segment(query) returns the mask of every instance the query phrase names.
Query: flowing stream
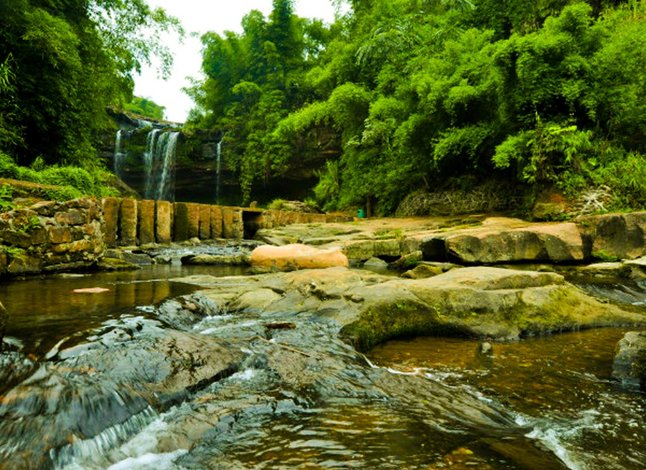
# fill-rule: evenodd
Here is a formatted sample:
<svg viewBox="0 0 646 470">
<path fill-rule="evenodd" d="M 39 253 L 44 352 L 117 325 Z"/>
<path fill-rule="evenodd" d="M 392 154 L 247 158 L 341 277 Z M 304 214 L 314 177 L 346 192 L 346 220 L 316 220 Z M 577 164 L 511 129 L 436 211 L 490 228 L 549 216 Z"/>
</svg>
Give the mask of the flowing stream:
<svg viewBox="0 0 646 470">
<path fill-rule="evenodd" d="M 10 314 L 5 352 L 0 353 L 0 413 L 0 469 L 55 468 L 67 469 L 334 468 L 630 469 L 646 467 L 646 396 L 622 391 L 609 379 L 613 350 L 624 329 L 605 329 L 534 338 L 515 343 L 493 345 L 492 354 L 481 354 L 477 342 L 461 339 L 431 338 L 388 342 L 364 357 L 337 338 L 338 325 L 319 316 L 304 314 L 250 312 L 232 315 L 191 286 L 170 279 L 193 274 L 232 275 L 242 271 L 158 264 L 133 273 L 62 276 L 0 284 L 0 295 Z M 98 286 L 109 290 L 95 294 L 74 294 L 72 290 Z M 637 303 L 644 300 L 644 292 L 636 291 Z"/>
</svg>

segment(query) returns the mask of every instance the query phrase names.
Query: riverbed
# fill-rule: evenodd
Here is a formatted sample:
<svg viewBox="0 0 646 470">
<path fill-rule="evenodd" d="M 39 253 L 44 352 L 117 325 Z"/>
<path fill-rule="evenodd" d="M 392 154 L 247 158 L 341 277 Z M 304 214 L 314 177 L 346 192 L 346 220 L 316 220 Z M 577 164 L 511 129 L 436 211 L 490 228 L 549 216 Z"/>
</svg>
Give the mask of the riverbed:
<svg viewBox="0 0 646 470">
<path fill-rule="evenodd" d="M 251 312 L 234 316 L 217 310 L 217 306 L 188 325 L 178 324 L 161 305 L 165 299 L 193 294 L 196 287 L 171 280 L 194 274 L 243 275 L 238 268 L 220 269 L 174 265 L 156 265 L 133 272 L 50 277 L 0 284 L 0 295 L 10 314 L 7 334 L 14 357 L 25 362 L 24 374 L 8 388 L 0 386 L 0 468 L 132 469 L 221 468 L 471 468 L 495 469 L 524 468 L 623 469 L 646 468 L 646 396 L 622 390 L 610 377 L 614 347 L 626 329 L 610 328 L 538 337 L 510 343 L 494 343 L 491 351 L 483 354 L 480 342 L 454 338 L 423 338 L 385 343 L 364 356 L 337 338 L 338 327 L 331 321 L 309 314 Z M 646 299 L 646 291 L 632 285 L 629 297 L 619 294 L 620 300 L 638 306 Z M 202 372 L 210 360 L 223 363 L 217 371 Z M 623 290 L 606 286 L 595 289 L 599 296 Z M 76 294 L 74 289 L 105 288 L 101 293 Z M 202 302 L 197 296 L 188 303 Z"/>
</svg>

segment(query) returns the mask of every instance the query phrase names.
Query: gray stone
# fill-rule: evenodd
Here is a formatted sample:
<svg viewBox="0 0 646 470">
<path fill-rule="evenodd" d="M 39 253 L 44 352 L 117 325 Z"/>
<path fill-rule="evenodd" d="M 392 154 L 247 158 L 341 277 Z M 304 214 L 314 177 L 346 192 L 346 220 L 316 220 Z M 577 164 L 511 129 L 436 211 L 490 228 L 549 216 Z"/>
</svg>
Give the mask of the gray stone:
<svg viewBox="0 0 646 470">
<path fill-rule="evenodd" d="M 633 390 L 646 390 L 646 332 L 628 332 L 617 344 L 615 357 L 613 363 L 613 369 L 612 374 L 614 378 L 620 381 L 623 387 Z"/>
</svg>

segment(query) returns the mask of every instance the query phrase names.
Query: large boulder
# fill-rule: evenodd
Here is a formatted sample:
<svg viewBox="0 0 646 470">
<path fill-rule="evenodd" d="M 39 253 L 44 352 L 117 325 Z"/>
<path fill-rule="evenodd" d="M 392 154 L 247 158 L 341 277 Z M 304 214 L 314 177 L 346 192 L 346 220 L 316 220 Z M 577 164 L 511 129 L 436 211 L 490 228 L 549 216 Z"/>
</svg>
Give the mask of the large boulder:
<svg viewBox="0 0 646 470">
<path fill-rule="evenodd" d="M 450 234 L 444 238 L 449 257 L 463 263 L 474 264 L 491 264 L 515 262 L 566 262 L 581 261 L 585 258 L 583 240 L 576 224 L 572 223 L 553 223 L 529 224 L 520 222 L 510 223 L 510 219 L 491 218 L 486 220 L 480 228 L 463 230 L 457 233 Z"/>
<path fill-rule="evenodd" d="M 591 255 L 596 258 L 605 260 L 626 259 L 633 259 L 646 255 L 646 211 L 622 214 L 607 214 L 580 218 L 578 222 L 591 242 Z"/>
<path fill-rule="evenodd" d="M 252 267 L 269 270 L 288 271 L 303 269 L 316 269 L 343 266 L 348 266 L 348 259 L 339 248 L 320 249 L 301 244 L 289 244 L 291 245 L 277 246 L 264 245 L 256 248 L 251 255 L 251 263 Z"/>
<path fill-rule="evenodd" d="M 615 357 L 613 363 L 613 377 L 620 381 L 624 387 L 634 390 L 642 389 L 646 391 L 646 331 L 641 332 L 629 332 L 618 342 Z"/>
</svg>

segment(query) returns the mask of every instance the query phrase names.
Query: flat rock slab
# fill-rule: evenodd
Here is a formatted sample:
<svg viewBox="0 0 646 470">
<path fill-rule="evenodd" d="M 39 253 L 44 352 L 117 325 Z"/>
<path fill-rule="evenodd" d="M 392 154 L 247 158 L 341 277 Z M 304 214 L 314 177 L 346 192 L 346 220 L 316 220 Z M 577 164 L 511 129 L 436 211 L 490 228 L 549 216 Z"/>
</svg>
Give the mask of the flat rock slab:
<svg viewBox="0 0 646 470">
<path fill-rule="evenodd" d="M 462 335 L 501 340 L 517 339 L 522 336 L 569 330 L 584 327 L 607 326 L 621 324 L 645 324 L 646 316 L 597 301 L 569 283 L 559 273 L 523 271 L 490 267 L 472 267 L 453 270 L 430 278 L 414 280 L 396 278 L 368 272 L 337 267 L 328 269 L 308 270 L 243 277 L 209 278 L 182 278 L 182 282 L 192 282 L 211 288 L 204 293 L 219 305 L 222 310 L 233 312 L 248 311 L 310 313 L 335 319 L 343 328 L 341 333 L 359 349 L 366 350 L 388 339 L 426 335 Z"/>
</svg>

